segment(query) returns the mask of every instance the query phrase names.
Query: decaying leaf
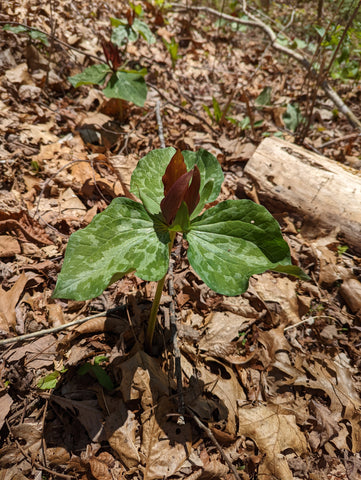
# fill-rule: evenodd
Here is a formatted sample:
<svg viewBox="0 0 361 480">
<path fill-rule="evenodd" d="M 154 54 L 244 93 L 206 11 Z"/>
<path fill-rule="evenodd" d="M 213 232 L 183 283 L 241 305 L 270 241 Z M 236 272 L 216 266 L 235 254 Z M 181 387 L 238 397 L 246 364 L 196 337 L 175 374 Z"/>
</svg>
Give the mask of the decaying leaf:
<svg viewBox="0 0 361 480">
<path fill-rule="evenodd" d="M 191 438 L 190 425 L 177 425 L 176 420 L 176 407 L 168 398 L 170 385 L 167 376 L 161 369 L 158 361 L 143 352 L 138 352 L 132 357 L 121 365 L 122 379 L 120 388 L 126 405 L 130 400 L 139 400 L 142 408 L 141 419 L 141 434 L 139 452 L 140 461 L 144 468 L 144 479 L 150 480 L 168 477 L 176 472 L 185 461 L 190 452 Z M 128 451 L 127 462 L 134 465 L 137 459 L 133 438 L 136 424 L 131 421 L 132 416 L 125 416 L 124 422 L 128 419 L 129 425 L 117 428 L 111 438 L 118 451 L 124 448 Z M 129 440 L 123 448 L 121 443 L 125 437 L 125 431 L 128 427 L 131 431 L 130 439 L 133 446 L 129 445 Z"/>
<path fill-rule="evenodd" d="M 120 459 L 128 469 L 137 466 L 140 462 L 140 457 L 138 451 L 139 446 L 136 445 L 136 434 L 140 426 L 133 412 L 126 409 L 124 403 L 120 401 L 118 410 L 114 412 L 106 419 L 105 428 L 106 435 L 109 443 L 112 448 L 117 454 Z"/>
<path fill-rule="evenodd" d="M 235 343 L 242 332 L 246 330 L 251 322 L 251 318 L 246 318 L 231 312 L 225 312 L 212 312 L 208 319 L 208 321 L 205 335 L 202 338 L 199 343 L 200 351 L 204 352 L 209 355 L 223 357 L 228 354 L 233 353 Z"/>
<path fill-rule="evenodd" d="M 328 357 L 315 353 L 311 361 L 303 357 L 299 356 L 295 366 L 278 361 L 274 362 L 273 366 L 285 373 L 291 378 L 282 382 L 296 386 L 301 385 L 313 391 L 322 390 L 328 397 L 330 401 L 330 410 L 335 419 L 339 422 L 345 419 L 349 421 L 351 426 L 352 452 L 358 452 L 361 448 L 361 402 L 359 394 L 356 389 L 354 380 L 351 371 Z"/>
<path fill-rule="evenodd" d="M 27 277 L 25 273 L 22 273 L 17 280 L 10 290 L 6 291 L 0 286 L 0 329 L 8 332 L 15 327 L 16 323 L 16 317 L 15 308 L 17 304 L 25 286 L 27 282 Z"/>
<path fill-rule="evenodd" d="M 260 477 L 265 480 L 272 480 L 275 478 L 285 480 L 293 480 L 293 476 L 285 458 L 281 454 L 286 450 L 291 449 L 298 455 L 302 455 L 307 453 L 307 443 L 304 435 L 299 428 L 296 423 L 294 415 L 281 412 L 278 407 L 267 405 L 260 405 L 258 406 L 243 406 L 238 409 L 239 423 L 239 434 L 251 438 L 257 445 L 261 453 L 265 454 L 264 462 L 260 464 L 258 473 Z"/>
<path fill-rule="evenodd" d="M 13 402 L 12 398 L 7 394 L 6 394 L 0 397 L 0 430 L 2 427 L 6 417 L 10 410 L 10 408 Z"/>
</svg>

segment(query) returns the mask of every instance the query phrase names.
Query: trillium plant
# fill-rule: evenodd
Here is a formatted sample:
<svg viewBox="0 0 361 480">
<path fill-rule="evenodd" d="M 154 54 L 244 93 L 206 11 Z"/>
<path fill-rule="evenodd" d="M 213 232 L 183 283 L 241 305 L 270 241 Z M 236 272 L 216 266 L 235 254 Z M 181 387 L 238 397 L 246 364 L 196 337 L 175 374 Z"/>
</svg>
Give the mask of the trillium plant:
<svg viewBox="0 0 361 480">
<path fill-rule="evenodd" d="M 222 170 L 216 158 L 205 150 L 181 152 L 171 147 L 152 151 L 140 160 L 132 175 L 130 191 L 139 197 L 141 203 L 125 198 L 117 198 L 85 228 L 71 235 L 66 251 L 64 262 L 53 296 L 59 298 L 86 300 L 100 295 L 107 287 L 127 274 L 132 272 L 145 281 L 159 281 L 149 320 L 146 339 L 147 349 L 151 347 L 158 308 L 168 268 L 172 248 L 177 232 L 181 232 L 188 243 L 188 255 L 189 263 L 196 273 L 211 289 L 220 294 L 231 296 L 239 295 L 247 290 L 250 276 L 269 270 L 293 275 L 305 279 L 309 278 L 299 267 L 292 265 L 289 248 L 282 236 L 278 223 L 265 208 L 248 200 L 226 200 L 202 212 L 207 204 L 217 199 L 224 179 Z"/>
</svg>

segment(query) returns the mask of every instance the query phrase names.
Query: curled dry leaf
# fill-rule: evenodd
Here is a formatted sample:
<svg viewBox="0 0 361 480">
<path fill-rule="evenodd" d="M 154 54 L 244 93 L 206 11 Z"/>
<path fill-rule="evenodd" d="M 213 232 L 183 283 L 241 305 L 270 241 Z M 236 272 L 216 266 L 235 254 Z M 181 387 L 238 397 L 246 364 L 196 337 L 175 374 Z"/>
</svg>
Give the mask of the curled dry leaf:
<svg viewBox="0 0 361 480">
<path fill-rule="evenodd" d="M 292 449 L 298 456 L 307 453 L 307 443 L 304 435 L 296 424 L 295 416 L 281 413 L 277 407 L 271 406 L 260 405 L 255 407 L 250 406 L 240 407 L 238 411 L 239 421 L 239 434 L 251 438 L 257 445 L 261 453 L 265 454 L 265 460 L 260 464 L 258 473 L 260 477 L 265 480 L 272 480 L 275 478 L 285 480 L 293 480 L 293 476 L 286 459 L 282 456 L 282 452 L 288 449 Z"/>
<path fill-rule="evenodd" d="M 97 480 L 112 480 L 113 478 L 112 474 L 110 470 L 106 464 L 95 457 L 93 457 L 89 459 L 89 465 L 92 476 Z"/>
<path fill-rule="evenodd" d="M 297 283 L 286 277 L 276 278 L 270 273 L 266 273 L 259 277 L 251 279 L 251 286 L 250 291 L 263 301 L 275 324 L 282 323 L 286 326 L 294 324 L 300 321 L 299 308 L 296 292 Z"/>
<path fill-rule="evenodd" d="M 144 466 L 144 480 L 150 480 L 168 477 L 176 472 L 186 460 L 191 447 L 191 437 L 190 424 L 178 425 L 175 420 L 176 408 L 168 397 L 170 387 L 167 375 L 161 370 L 158 360 L 142 352 L 137 352 L 135 355 L 121 365 L 122 377 L 120 388 L 126 403 L 132 400 L 139 400 L 142 408 L 140 423 L 142 424 L 139 452 L 140 461 Z M 129 444 L 126 446 L 125 429 L 124 425 L 121 430 L 117 429 L 115 434 L 111 436 L 116 444 L 117 451 L 126 447 L 129 454 Z M 134 463 L 137 458 L 135 448 L 131 447 L 131 453 L 126 460 Z M 130 432 L 135 427 L 135 423 L 129 422 Z M 122 448 L 121 443 L 124 438 L 124 443 Z"/>
<path fill-rule="evenodd" d="M 138 447 L 136 444 L 136 433 L 140 426 L 138 421 L 135 418 L 135 414 L 131 411 L 126 409 L 124 403 L 120 400 L 119 409 L 107 417 L 105 424 L 105 432 L 109 443 L 113 450 L 115 451 L 122 462 L 128 469 L 135 467 L 140 464 L 140 457 L 138 451 Z"/>
<path fill-rule="evenodd" d="M 226 355 L 234 352 L 235 341 L 239 338 L 241 332 L 245 331 L 251 323 L 251 319 L 229 312 L 215 312 L 210 315 L 207 326 L 206 333 L 200 341 L 199 346 L 200 351 L 204 352 L 209 355 L 217 356 L 222 358 Z"/>
<path fill-rule="evenodd" d="M 2 427 L 6 417 L 10 410 L 10 408 L 13 402 L 12 398 L 7 394 L 6 394 L 0 397 L 0 430 Z"/>
<path fill-rule="evenodd" d="M 22 273 L 17 280 L 10 290 L 6 291 L 0 286 L 0 329 L 8 332 L 15 327 L 16 323 L 16 317 L 15 308 L 18 302 L 26 284 L 28 279 L 25 273 Z"/>
<path fill-rule="evenodd" d="M 355 387 L 355 382 L 349 368 L 344 367 L 325 356 L 315 353 L 311 361 L 304 357 L 299 356 L 296 360 L 296 367 L 279 361 L 274 362 L 273 366 L 285 373 L 290 377 L 287 381 L 283 380 L 283 384 L 291 384 L 295 387 L 301 385 L 312 391 L 322 390 L 327 395 L 330 400 L 330 410 L 335 419 L 339 422 L 345 419 L 349 421 L 352 431 L 351 437 L 352 441 L 352 452 L 358 452 L 361 448 L 361 402 L 359 394 Z"/>
</svg>

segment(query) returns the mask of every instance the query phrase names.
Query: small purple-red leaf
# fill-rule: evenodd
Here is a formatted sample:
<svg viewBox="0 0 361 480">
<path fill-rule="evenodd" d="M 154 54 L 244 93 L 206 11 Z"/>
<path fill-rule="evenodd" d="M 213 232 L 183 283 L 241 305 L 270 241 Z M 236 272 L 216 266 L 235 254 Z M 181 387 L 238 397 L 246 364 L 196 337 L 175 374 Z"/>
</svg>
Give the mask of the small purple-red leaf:
<svg viewBox="0 0 361 480">
<path fill-rule="evenodd" d="M 166 169 L 162 179 L 164 187 L 164 196 L 166 196 L 175 182 L 183 175 L 188 172 L 184 160 L 183 156 L 180 150 L 178 149 L 172 158 Z"/>
<path fill-rule="evenodd" d="M 168 225 L 172 224 L 176 216 L 178 210 L 184 198 L 189 187 L 189 182 L 193 174 L 193 170 L 185 173 L 176 180 L 171 186 L 168 192 L 160 203 L 161 211 L 165 220 Z"/>
<path fill-rule="evenodd" d="M 193 174 L 191 182 L 184 196 L 184 200 L 188 208 L 189 216 L 194 211 L 199 202 L 200 198 L 199 189 L 200 191 L 200 173 L 199 169 L 197 165 L 195 165 L 193 170 Z"/>
<path fill-rule="evenodd" d="M 102 45 L 103 51 L 107 61 L 108 65 L 110 65 L 113 70 L 117 70 L 120 66 L 121 65 L 121 61 L 118 47 L 110 41 L 102 41 Z"/>
</svg>

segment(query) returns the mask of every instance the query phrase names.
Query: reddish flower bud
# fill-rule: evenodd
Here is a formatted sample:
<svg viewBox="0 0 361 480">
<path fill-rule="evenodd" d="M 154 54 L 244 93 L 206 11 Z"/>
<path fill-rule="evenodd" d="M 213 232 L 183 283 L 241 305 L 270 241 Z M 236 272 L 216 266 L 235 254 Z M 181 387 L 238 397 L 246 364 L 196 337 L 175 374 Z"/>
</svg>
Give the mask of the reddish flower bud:
<svg viewBox="0 0 361 480">
<path fill-rule="evenodd" d="M 121 65 L 121 61 L 118 47 L 110 41 L 102 41 L 102 46 L 105 57 L 108 64 L 112 69 L 112 70 L 116 71 L 120 66 Z"/>
<path fill-rule="evenodd" d="M 200 198 L 199 192 L 200 186 L 200 173 L 197 166 L 188 172 L 187 171 L 183 156 L 179 149 L 172 158 L 168 166 L 162 179 L 164 186 L 164 197 L 160 205 L 163 216 L 168 225 L 172 224 L 183 201 L 186 203 L 189 215 L 195 210 Z"/>
</svg>

